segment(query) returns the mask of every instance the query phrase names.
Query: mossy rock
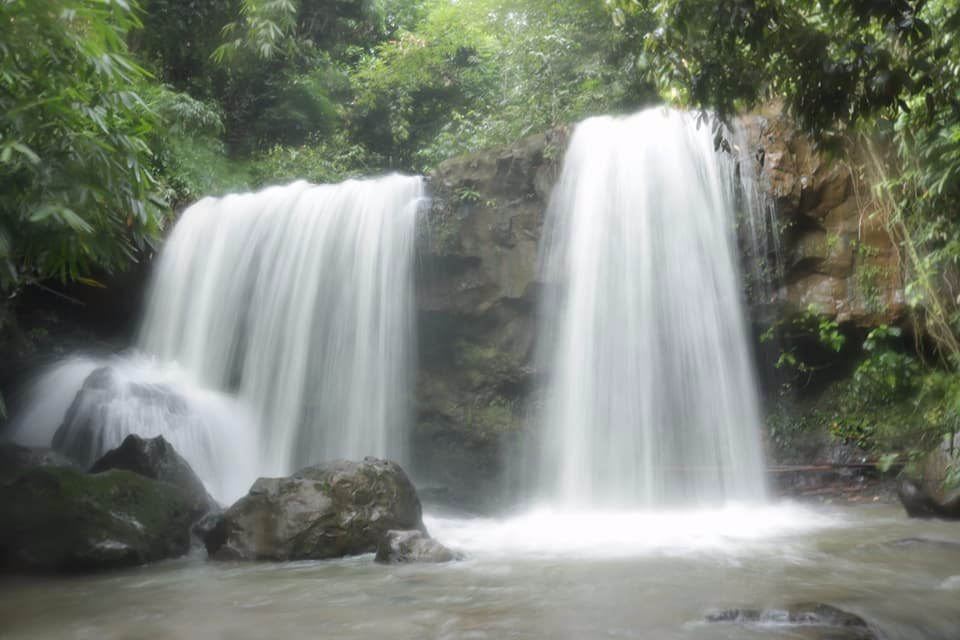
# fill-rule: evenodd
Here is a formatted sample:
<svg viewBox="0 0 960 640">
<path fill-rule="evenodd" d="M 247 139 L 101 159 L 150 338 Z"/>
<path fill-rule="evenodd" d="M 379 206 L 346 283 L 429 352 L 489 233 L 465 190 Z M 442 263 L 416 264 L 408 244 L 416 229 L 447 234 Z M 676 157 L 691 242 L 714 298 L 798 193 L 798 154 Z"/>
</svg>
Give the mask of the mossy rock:
<svg viewBox="0 0 960 640">
<path fill-rule="evenodd" d="M 149 479 L 128 471 L 116 470 L 90 475 L 70 467 L 28 467 L 0 482 L 0 567 L 18 570 L 59 572 L 90 571 L 138 565 L 184 554 L 189 548 L 190 502 L 184 491 L 169 484 Z"/>
<path fill-rule="evenodd" d="M 126 437 L 120 446 L 107 452 L 90 469 L 90 473 L 99 473 L 113 469 L 127 470 L 148 478 L 169 483 L 184 490 L 191 500 L 191 512 L 194 520 L 219 507 L 217 503 L 207 492 L 203 484 L 186 461 L 163 436 L 144 438 L 131 434 Z"/>
</svg>

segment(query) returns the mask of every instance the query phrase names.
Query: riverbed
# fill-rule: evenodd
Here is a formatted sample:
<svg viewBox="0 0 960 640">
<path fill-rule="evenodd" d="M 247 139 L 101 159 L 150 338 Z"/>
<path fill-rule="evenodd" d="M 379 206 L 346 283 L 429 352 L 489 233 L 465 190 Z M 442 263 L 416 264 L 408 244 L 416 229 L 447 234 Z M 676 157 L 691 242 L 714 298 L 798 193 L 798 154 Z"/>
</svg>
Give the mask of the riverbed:
<svg viewBox="0 0 960 640">
<path fill-rule="evenodd" d="M 879 504 L 833 507 L 783 503 L 769 507 L 687 512 L 573 514 L 540 509 L 498 519 L 451 517 L 427 513 L 426 524 L 436 539 L 467 554 L 464 561 L 440 565 L 382 566 L 369 555 L 336 561 L 275 564 L 211 563 L 199 547 L 187 557 L 136 569 L 89 576 L 0 578 L 0 639 L 153 640 L 170 638 L 251 639 L 548 639 L 641 638 L 647 640 L 700 639 L 821 639 L 818 629 L 767 624 L 751 626 L 705 623 L 707 612 L 728 607 L 777 608 L 800 602 L 823 602 L 857 614 L 889 640 L 960 639 L 960 524 L 907 519 L 898 506 Z"/>
</svg>

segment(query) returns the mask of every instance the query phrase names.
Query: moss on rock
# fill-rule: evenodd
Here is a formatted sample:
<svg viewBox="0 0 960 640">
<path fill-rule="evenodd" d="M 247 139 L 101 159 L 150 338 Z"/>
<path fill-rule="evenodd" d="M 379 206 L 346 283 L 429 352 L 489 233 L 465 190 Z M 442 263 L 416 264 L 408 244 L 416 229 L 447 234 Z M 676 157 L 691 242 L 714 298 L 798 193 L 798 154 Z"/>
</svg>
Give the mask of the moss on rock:
<svg viewBox="0 0 960 640">
<path fill-rule="evenodd" d="M 128 471 L 115 470 L 99 474 L 87 474 L 75 469 L 60 467 L 28 467 L 0 482 L 0 567 L 27 570 L 56 571 L 85 571 L 137 565 L 186 553 L 189 547 L 190 501 L 183 491 L 169 484 L 149 479 Z"/>
</svg>

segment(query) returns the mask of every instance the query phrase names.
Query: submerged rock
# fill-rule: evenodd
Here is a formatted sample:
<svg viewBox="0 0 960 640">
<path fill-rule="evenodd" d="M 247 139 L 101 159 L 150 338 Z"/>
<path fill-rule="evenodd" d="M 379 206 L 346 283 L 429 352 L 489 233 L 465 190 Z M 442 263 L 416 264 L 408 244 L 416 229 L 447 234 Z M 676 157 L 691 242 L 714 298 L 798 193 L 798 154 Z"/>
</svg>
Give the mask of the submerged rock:
<svg viewBox="0 0 960 640">
<path fill-rule="evenodd" d="M 190 502 L 182 490 L 167 483 L 152 480 L 128 471 L 116 470 L 93 475 L 69 467 L 29 467 L 0 481 L 0 568 L 47 571 L 89 571 L 137 565 L 184 554 L 189 548 Z"/>
<path fill-rule="evenodd" d="M 340 460 L 303 469 L 288 478 L 259 478 L 248 494 L 228 509 L 206 535 L 204 542 L 210 557 L 220 560 L 270 560 L 277 561 L 331 558 L 373 552 L 389 530 L 417 530 L 425 533 L 420 500 L 406 473 L 395 462 L 368 457 L 361 462 Z"/>
<path fill-rule="evenodd" d="M 888 544 L 892 546 L 904 548 L 913 548 L 937 551 L 943 551 L 960 552 L 960 542 L 919 537 L 910 537 L 896 540 Z"/>
<path fill-rule="evenodd" d="M 79 468 L 76 462 L 52 449 L 36 447 L 27 447 L 8 442 L 0 444 L 0 475 L 9 475 L 23 468 L 33 466 L 46 466 Z"/>
<path fill-rule="evenodd" d="M 443 563 L 461 559 L 460 555 L 455 553 L 420 530 L 392 530 L 387 532 L 383 539 L 378 544 L 375 558 L 376 562 L 387 564 L 396 564 L 414 562 Z"/>
<path fill-rule="evenodd" d="M 147 439 L 134 435 L 129 435 L 118 448 L 109 451 L 91 466 L 90 473 L 98 473 L 112 469 L 124 469 L 152 479 L 169 483 L 182 489 L 190 499 L 192 517 L 197 519 L 204 514 L 220 507 L 217 503 L 207 492 L 202 482 L 196 475 L 185 459 L 161 436 Z"/>
<path fill-rule="evenodd" d="M 788 627 L 802 627 L 819 632 L 815 638 L 822 640 L 880 640 L 880 636 L 859 616 L 829 605 L 820 603 L 803 603 L 789 606 L 784 609 L 745 609 L 737 608 L 721 610 L 708 613 L 704 619 L 709 623 L 727 623 L 743 625 L 772 625 Z"/>
</svg>

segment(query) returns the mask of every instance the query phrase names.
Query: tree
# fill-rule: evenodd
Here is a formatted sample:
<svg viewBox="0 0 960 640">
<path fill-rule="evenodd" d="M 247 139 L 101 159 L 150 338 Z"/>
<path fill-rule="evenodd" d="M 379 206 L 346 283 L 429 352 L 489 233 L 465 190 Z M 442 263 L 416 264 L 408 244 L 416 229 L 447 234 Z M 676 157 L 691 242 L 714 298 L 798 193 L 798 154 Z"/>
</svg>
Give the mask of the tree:
<svg viewBox="0 0 960 640">
<path fill-rule="evenodd" d="M 163 203 L 155 198 L 156 181 L 150 171 L 151 153 L 146 141 L 156 122 L 140 95 L 150 75 L 130 57 L 125 41 L 129 31 L 139 26 L 135 4 L 127 0 L 1 0 L 0 5 L 0 292 L 7 298 L 24 285 L 49 278 L 84 281 L 97 266 L 108 271 L 123 268 L 151 240 L 161 225 Z"/>
</svg>

